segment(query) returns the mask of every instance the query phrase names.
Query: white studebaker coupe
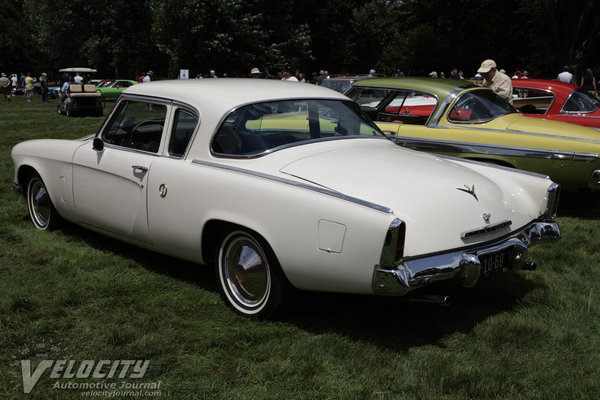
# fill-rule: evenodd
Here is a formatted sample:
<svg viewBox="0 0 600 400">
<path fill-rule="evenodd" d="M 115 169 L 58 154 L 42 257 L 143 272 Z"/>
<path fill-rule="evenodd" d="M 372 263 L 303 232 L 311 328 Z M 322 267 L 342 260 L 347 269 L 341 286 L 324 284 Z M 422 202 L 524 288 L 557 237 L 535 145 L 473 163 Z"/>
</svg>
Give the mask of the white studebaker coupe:
<svg viewBox="0 0 600 400">
<path fill-rule="evenodd" d="M 132 86 L 123 93 L 97 134 L 77 140 L 36 140 L 19 143 L 13 150 L 15 188 L 24 193 L 31 220 L 38 229 L 52 229 L 61 218 L 139 246 L 201 264 L 214 264 L 222 298 L 239 314 L 264 318 L 274 318 L 285 304 L 290 289 L 402 296 L 434 282 L 453 279 L 470 288 L 482 277 L 498 270 L 528 268 L 525 258 L 529 246 L 540 239 L 561 237 L 559 229 L 553 220 L 558 200 L 558 186 L 545 176 L 408 150 L 389 141 L 356 104 L 337 92 L 313 85 L 279 81 L 236 79 L 161 81 Z"/>
</svg>

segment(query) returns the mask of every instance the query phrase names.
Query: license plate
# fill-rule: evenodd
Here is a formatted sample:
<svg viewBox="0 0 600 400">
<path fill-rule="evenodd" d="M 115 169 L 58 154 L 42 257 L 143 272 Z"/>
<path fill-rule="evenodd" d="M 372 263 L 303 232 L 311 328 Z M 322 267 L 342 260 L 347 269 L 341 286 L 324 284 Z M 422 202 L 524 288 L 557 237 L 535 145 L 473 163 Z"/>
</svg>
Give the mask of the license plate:
<svg viewBox="0 0 600 400">
<path fill-rule="evenodd" d="M 479 257 L 481 265 L 481 269 L 482 275 L 487 276 L 503 271 L 502 270 L 505 266 L 507 259 L 506 252 L 500 252 L 487 255 L 483 255 Z"/>
</svg>

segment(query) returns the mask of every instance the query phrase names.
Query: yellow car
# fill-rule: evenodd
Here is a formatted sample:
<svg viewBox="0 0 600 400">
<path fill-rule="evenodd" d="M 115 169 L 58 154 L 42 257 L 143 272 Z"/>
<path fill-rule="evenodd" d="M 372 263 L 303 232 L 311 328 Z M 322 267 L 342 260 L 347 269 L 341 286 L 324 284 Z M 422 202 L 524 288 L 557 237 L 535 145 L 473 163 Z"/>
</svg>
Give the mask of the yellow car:
<svg viewBox="0 0 600 400">
<path fill-rule="evenodd" d="M 418 78 L 376 78 L 357 81 L 346 94 L 360 105 L 386 134 L 390 135 L 398 144 L 410 148 L 526 170 L 546 175 L 566 189 L 600 188 L 600 131 L 578 125 L 528 117 L 520 113 L 509 103 L 489 89 L 461 80 Z"/>
</svg>

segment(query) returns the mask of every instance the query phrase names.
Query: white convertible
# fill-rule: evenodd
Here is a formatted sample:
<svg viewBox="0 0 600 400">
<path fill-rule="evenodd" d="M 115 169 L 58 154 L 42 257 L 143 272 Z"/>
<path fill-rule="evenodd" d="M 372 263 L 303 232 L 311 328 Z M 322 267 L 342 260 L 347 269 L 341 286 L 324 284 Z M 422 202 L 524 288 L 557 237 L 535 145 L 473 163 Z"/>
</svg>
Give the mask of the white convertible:
<svg viewBox="0 0 600 400">
<path fill-rule="evenodd" d="M 290 287 L 307 290 L 402 296 L 434 282 L 453 279 L 470 288 L 481 278 L 503 269 L 531 268 L 525 260 L 528 247 L 539 239 L 560 237 L 558 226 L 553 220 L 558 200 L 558 186 L 545 176 L 407 150 L 388 140 L 355 103 L 337 92 L 312 85 L 278 81 L 233 79 L 162 81 L 133 86 L 124 92 L 97 134 L 77 140 L 36 140 L 17 144 L 12 152 L 15 169 L 15 188 L 24 193 L 32 223 L 39 229 L 53 229 L 62 218 L 139 246 L 201 264 L 214 264 L 222 297 L 239 314 L 272 319 L 284 307 Z"/>
</svg>

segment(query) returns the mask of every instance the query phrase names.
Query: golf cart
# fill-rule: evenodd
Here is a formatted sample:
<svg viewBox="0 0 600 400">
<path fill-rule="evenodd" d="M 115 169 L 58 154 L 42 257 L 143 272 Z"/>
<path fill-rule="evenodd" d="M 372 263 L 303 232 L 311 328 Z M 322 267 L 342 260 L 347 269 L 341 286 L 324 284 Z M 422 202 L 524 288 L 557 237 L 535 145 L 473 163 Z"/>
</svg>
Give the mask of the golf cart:
<svg viewBox="0 0 600 400">
<path fill-rule="evenodd" d="M 102 95 L 96 91 L 95 85 L 87 83 L 85 79 L 82 83 L 71 82 L 67 93 L 63 93 L 61 88 L 58 96 L 59 100 L 57 108 L 57 113 L 69 116 L 88 114 L 99 116 L 103 116 L 103 110 Z M 79 68 L 65 68 L 58 71 L 62 74 L 66 73 L 71 75 L 77 73 L 83 76 L 96 72 L 96 69 L 77 67 Z"/>
</svg>

